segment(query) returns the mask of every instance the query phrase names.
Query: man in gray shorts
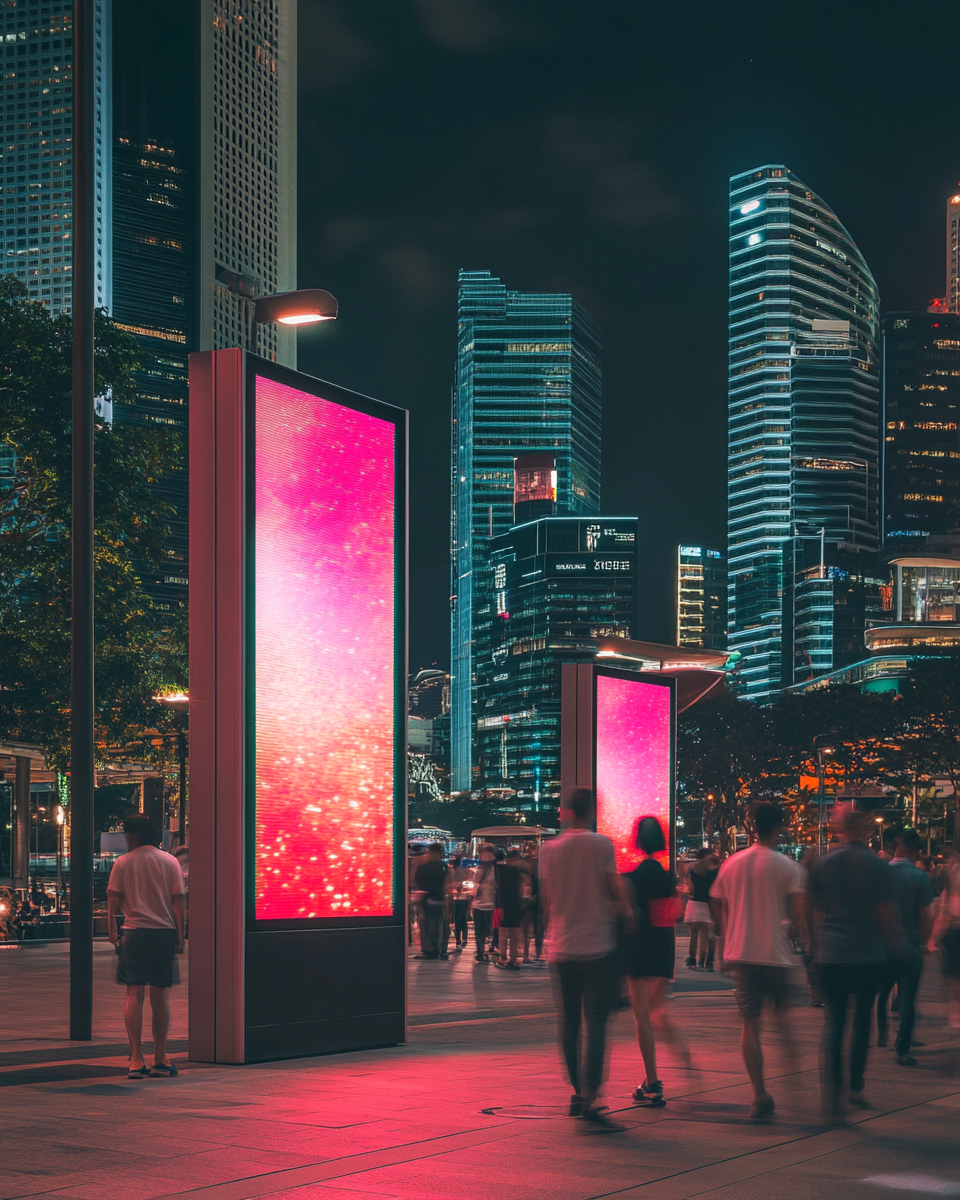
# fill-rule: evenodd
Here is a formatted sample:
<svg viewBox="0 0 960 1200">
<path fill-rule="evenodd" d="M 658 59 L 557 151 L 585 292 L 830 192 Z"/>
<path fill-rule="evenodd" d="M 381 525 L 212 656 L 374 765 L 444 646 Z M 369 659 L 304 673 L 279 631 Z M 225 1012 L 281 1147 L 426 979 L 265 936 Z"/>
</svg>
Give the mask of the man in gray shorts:
<svg viewBox="0 0 960 1200">
<path fill-rule="evenodd" d="M 131 1050 L 128 1079 L 176 1076 L 177 1068 L 168 1058 L 165 1045 L 169 1027 L 169 989 L 180 980 L 176 957 L 184 949 L 185 887 L 178 860 L 156 847 L 148 817 L 134 815 L 123 822 L 129 850 L 115 862 L 108 884 L 108 933 L 118 952 L 117 982 L 126 985 L 125 1022 Z M 141 1043 L 144 990 L 149 986 L 154 1044 L 154 1068 L 145 1065 Z M 124 918 L 122 934 L 118 935 L 117 916 L 122 911 Z"/>
<path fill-rule="evenodd" d="M 789 969 L 796 963 L 786 932 L 792 923 L 797 934 L 802 934 L 802 906 L 798 901 L 804 889 L 804 875 L 798 864 L 775 850 L 785 825 L 780 807 L 771 803 L 759 803 L 752 812 L 758 841 L 725 861 L 712 888 L 710 900 L 721 927 L 723 961 L 733 974 L 742 1023 L 741 1052 L 755 1094 L 749 1118 L 756 1121 L 770 1121 L 776 1106 L 765 1085 L 762 1051 L 759 1038 L 764 997 L 771 998 L 790 1051 L 793 1043 L 785 1017 L 788 998 Z"/>
</svg>

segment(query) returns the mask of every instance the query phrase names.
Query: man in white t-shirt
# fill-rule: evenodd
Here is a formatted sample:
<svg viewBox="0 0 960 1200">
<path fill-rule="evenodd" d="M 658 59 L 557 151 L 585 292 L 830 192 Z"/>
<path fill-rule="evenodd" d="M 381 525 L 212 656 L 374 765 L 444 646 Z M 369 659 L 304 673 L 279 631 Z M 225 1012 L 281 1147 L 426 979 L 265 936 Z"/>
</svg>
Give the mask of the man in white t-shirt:
<svg viewBox="0 0 960 1200">
<path fill-rule="evenodd" d="M 725 861 L 712 888 L 710 899 L 721 928 L 723 960 L 733 974 L 742 1022 L 741 1052 L 755 1094 L 750 1119 L 758 1121 L 771 1120 L 776 1106 L 765 1085 L 760 1037 L 761 1018 L 764 998 L 770 996 L 782 1031 L 794 1058 L 793 1044 L 786 1018 L 788 1003 L 788 970 L 796 963 L 789 938 L 791 925 L 802 936 L 802 906 L 798 901 L 804 889 L 804 875 L 798 864 L 775 849 L 785 826 L 779 805 L 760 802 L 752 811 L 758 841 Z"/>
<path fill-rule="evenodd" d="M 169 1027 L 169 989 L 180 980 L 175 955 L 182 953 L 184 944 L 185 887 L 178 859 L 155 846 L 150 819 L 137 815 L 123 821 L 129 850 L 114 863 L 108 884 L 108 933 L 118 952 L 117 982 L 126 985 L 125 1022 L 131 1050 L 128 1078 L 139 1079 L 151 1076 L 173 1077 L 179 1072 L 166 1054 L 166 1040 Z M 154 1046 L 154 1065 L 152 1070 L 144 1063 L 141 1042 L 144 993 L 147 986 L 150 992 Z M 124 918 L 122 933 L 118 935 L 117 916 L 121 911 Z"/>
<path fill-rule="evenodd" d="M 599 1130 L 622 1131 L 625 1127 L 610 1120 L 595 1101 L 602 1081 L 605 1052 L 605 1027 L 619 979 L 616 924 L 618 913 L 628 922 L 632 917 L 615 864 L 614 846 L 609 838 L 591 831 L 594 805 L 592 791 L 575 788 L 561 804 L 562 834 L 542 845 L 540 857 L 540 890 L 544 910 L 545 946 L 555 977 L 561 1015 L 560 1041 L 573 1091 L 569 1108 L 570 1116 L 579 1116 Z M 581 1026 L 586 1024 L 584 1052 L 581 1057 Z"/>
</svg>

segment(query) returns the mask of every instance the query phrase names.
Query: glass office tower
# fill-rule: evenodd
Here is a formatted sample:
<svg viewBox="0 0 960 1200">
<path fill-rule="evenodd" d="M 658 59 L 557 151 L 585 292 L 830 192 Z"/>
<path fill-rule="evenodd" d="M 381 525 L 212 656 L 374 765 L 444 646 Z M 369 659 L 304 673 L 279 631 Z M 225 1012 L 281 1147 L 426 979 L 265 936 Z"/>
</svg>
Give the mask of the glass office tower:
<svg viewBox="0 0 960 1200">
<path fill-rule="evenodd" d="M 884 402 L 883 491 L 884 545 L 889 548 L 904 547 L 922 548 L 931 536 L 960 534 L 960 323 L 960 314 L 939 312 L 921 313 L 888 313 L 883 320 L 883 398 Z"/>
<path fill-rule="evenodd" d="M 104 407 L 116 422 L 159 423 L 187 437 L 188 354 L 194 350 L 247 345 L 273 360 L 296 366 L 296 331 L 285 327 L 252 325 L 254 297 L 296 288 L 296 4 L 254 0 L 98 0 L 95 9 L 95 233 L 97 302 L 140 344 L 136 405 Z M 54 316 L 70 312 L 72 264 L 72 0 L 6 0 L 0 6 L 0 56 L 3 64 L 0 250 L 4 270 L 14 273 Z M 154 603 L 167 610 L 186 603 L 188 580 L 186 471 L 158 485 L 158 493 L 174 509 L 164 571 L 143 573 Z"/>
<path fill-rule="evenodd" d="M 677 582 L 677 645 L 721 650 L 726 648 L 727 600 L 726 563 L 721 551 L 695 546 L 680 545 L 678 549 Z"/>
<path fill-rule="evenodd" d="M 738 675 L 742 696 L 766 699 L 794 681 L 795 587 L 820 560 L 821 543 L 827 556 L 878 549 L 878 442 L 879 406 L 878 297 L 874 279 L 854 242 L 832 210 L 785 166 L 769 165 L 732 177 L 730 198 L 729 422 L 728 429 L 728 559 L 729 649 L 744 656 Z"/>
<path fill-rule="evenodd" d="M 600 333 L 597 324 L 570 295 L 513 292 L 488 271 L 461 271 L 459 277 L 458 357 L 452 401 L 452 443 L 451 786 L 454 791 L 470 789 L 474 782 L 473 742 L 478 714 L 475 674 L 476 641 L 488 635 L 493 622 L 494 590 L 488 555 L 488 542 L 513 526 L 515 457 L 540 452 L 555 456 L 557 512 L 588 516 L 599 512 L 600 456 Z"/>
<path fill-rule="evenodd" d="M 478 786 L 516 790 L 515 806 L 521 811 L 555 810 L 560 786 L 560 719 L 562 663 L 594 661 L 598 647 L 588 639 L 636 636 L 638 599 L 637 518 L 579 518 L 556 516 L 525 522 L 489 540 L 489 562 L 495 585 L 490 623 L 485 621 L 475 647 L 477 726 L 475 745 Z"/>
</svg>

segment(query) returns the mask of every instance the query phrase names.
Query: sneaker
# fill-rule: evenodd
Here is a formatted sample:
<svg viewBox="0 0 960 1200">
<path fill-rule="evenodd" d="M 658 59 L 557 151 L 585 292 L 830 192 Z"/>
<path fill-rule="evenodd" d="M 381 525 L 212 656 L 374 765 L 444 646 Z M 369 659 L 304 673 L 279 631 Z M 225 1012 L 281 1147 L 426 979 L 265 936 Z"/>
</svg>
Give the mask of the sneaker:
<svg viewBox="0 0 960 1200">
<path fill-rule="evenodd" d="M 581 1112 L 580 1119 L 593 1126 L 596 1131 L 615 1132 L 625 1131 L 627 1127 L 613 1120 L 606 1114 L 607 1109 L 603 1106 L 599 1107 L 590 1105 L 583 1108 Z"/>
<path fill-rule="evenodd" d="M 851 1089 L 847 1097 L 847 1101 L 851 1107 L 862 1110 L 871 1110 L 873 1106 L 864 1095 L 862 1089 L 856 1090 Z"/>
<path fill-rule="evenodd" d="M 696 970 L 696 959 L 688 957 L 685 962 L 685 966 L 689 969 Z"/>
<path fill-rule="evenodd" d="M 568 1113 L 569 1117 L 581 1117 L 583 1106 L 583 1099 L 577 1092 L 571 1095 L 569 1102 Z"/>
<path fill-rule="evenodd" d="M 919 1065 L 917 1060 L 909 1054 L 905 1053 L 898 1053 L 896 1056 L 896 1062 L 900 1065 L 911 1067 L 915 1067 Z"/>
<path fill-rule="evenodd" d="M 651 1084 L 643 1083 L 636 1088 L 633 1093 L 635 1104 L 659 1108 L 664 1107 L 666 1103 L 663 1092 L 663 1085 L 661 1081 L 655 1081 Z"/>
</svg>

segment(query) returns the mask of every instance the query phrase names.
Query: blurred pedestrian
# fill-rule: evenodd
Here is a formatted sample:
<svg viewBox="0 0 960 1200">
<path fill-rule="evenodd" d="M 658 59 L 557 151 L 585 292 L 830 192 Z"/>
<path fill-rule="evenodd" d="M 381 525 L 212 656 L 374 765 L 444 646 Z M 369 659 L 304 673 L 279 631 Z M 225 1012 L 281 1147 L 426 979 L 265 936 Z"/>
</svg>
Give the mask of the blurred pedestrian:
<svg viewBox="0 0 960 1200">
<path fill-rule="evenodd" d="M 453 929 L 455 941 L 454 951 L 460 952 L 466 947 L 468 936 L 468 921 L 470 902 L 469 892 L 465 890 L 470 878 L 470 869 L 463 865 L 462 856 L 458 854 L 453 857 L 450 866 L 451 892 L 453 916 Z"/>
<path fill-rule="evenodd" d="M 436 842 L 429 845 L 423 861 L 416 867 L 414 876 L 416 887 L 421 893 L 421 953 L 414 958 L 444 960 L 448 959 L 449 924 L 447 913 L 447 893 L 449 870 L 443 859 L 443 845 Z"/>
<path fill-rule="evenodd" d="M 901 949 L 890 865 L 871 852 L 868 844 L 874 825 L 871 814 L 857 810 L 853 804 L 837 804 L 831 819 L 831 828 L 840 836 L 841 844 L 819 858 L 810 871 L 809 894 L 813 917 L 810 926 L 826 1009 L 821 1073 L 824 1114 L 835 1121 L 843 1120 L 845 1102 L 860 1110 L 871 1107 L 864 1093 L 873 1006 L 881 985 L 883 967 L 890 953 Z M 848 1060 L 850 1073 L 844 1077 L 844 1038 L 851 999 L 854 1005 Z"/>
<path fill-rule="evenodd" d="M 948 982 L 949 992 L 948 1025 L 955 1030 L 960 1030 L 960 851 L 955 847 L 941 870 L 942 888 L 934 938 L 940 950 L 942 973 Z"/>
<path fill-rule="evenodd" d="M 633 931 L 623 939 L 623 968 L 627 979 L 639 1046 L 645 1069 L 645 1079 L 633 1092 L 635 1103 L 661 1108 L 665 1104 L 664 1089 L 658 1073 L 655 1034 L 677 1048 L 685 1068 L 691 1068 L 689 1049 L 677 1025 L 670 1019 L 666 1002 L 666 987 L 675 974 L 676 876 L 656 859 L 666 851 L 666 841 L 660 822 L 652 816 L 645 816 L 637 823 L 636 844 L 642 855 L 640 865 L 622 877 L 633 912 Z"/>
<path fill-rule="evenodd" d="M 529 841 L 524 845 L 524 852 L 520 865 L 524 880 L 523 915 L 523 955 L 522 960 L 525 964 L 530 961 L 530 946 L 533 941 L 537 962 L 542 964 L 544 936 L 539 881 L 539 848 L 537 842 Z"/>
<path fill-rule="evenodd" d="M 478 962 L 490 961 L 487 949 L 487 940 L 491 937 L 493 916 L 497 903 L 496 869 L 494 847 L 488 843 L 482 843 L 479 848 L 480 863 L 475 870 L 472 906 L 476 949 L 475 957 Z"/>
<path fill-rule="evenodd" d="M 517 847 L 511 847 L 507 852 L 505 860 L 496 866 L 500 914 L 499 929 L 499 958 L 495 965 L 503 969 L 519 970 L 520 946 L 522 923 L 522 879 L 519 867 L 520 857 Z"/>
<path fill-rule="evenodd" d="M 889 958 L 877 1005 L 878 1046 L 887 1046 L 888 1035 L 887 1004 L 892 990 L 896 985 L 900 1020 L 895 1046 L 896 1060 L 900 1065 L 917 1066 L 917 1060 L 910 1055 L 915 1021 L 915 1004 L 923 969 L 923 953 L 929 942 L 933 927 L 933 921 L 930 907 L 935 896 L 928 875 L 916 866 L 921 844 L 919 836 L 914 829 L 907 829 L 898 836 L 890 868 L 893 873 L 895 903 L 898 911 L 903 938 L 901 955 Z"/>
<path fill-rule="evenodd" d="M 129 1079 L 176 1076 L 178 1072 L 165 1051 L 169 1025 L 169 989 L 180 981 L 176 956 L 184 950 L 185 893 L 181 868 L 174 857 L 159 849 L 150 819 L 141 815 L 127 817 L 122 824 L 129 850 L 114 863 L 108 882 L 108 937 L 118 950 L 117 982 L 126 986 L 125 1024 L 130 1046 Z M 142 1020 L 145 988 L 149 988 L 154 1046 L 154 1068 L 146 1067 L 142 1050 Z M 122 935 L 118 929 L 117 916 L 123 914 Z"/>
<path fill-rule="evenodd" d="M 785 826 L 781 807 L 765 802 L 756 805 L 751 813 L 757 839 L 753 845 L 731 856 L 722 865 L 712 891 L 712 903 L 719 917 L 724 969 L 729 968 L 734 979 L 741 1022 L 741 1053 L 754 1092 L 750 1120 L 767 1121 L 773 1118 L 775 1103 L 766 1086 L 760 1037 L 764 1002 L 769 998 L 793 1065 L 799 1060 L 788 1021 L 789 973 L 795 963 L 789 932 L 805 942 L 803 895 L 805 882 L 801 867 L 776 849 Z"/>
<path fill-rule="evenodd" d="M 691 969 L 713 971 L 714 924 L 709 902 L 711 888 L 718 875 L 719 858 L 710 848 L 702 848 L 695 852 L 695 861 L 688 867 L 687 878 L 690 891 L 683 918 L 690 931 L 690 940 L 686 965 Z"/>
<path fill-rule="evenodd" d="M 597 1100 L 604 1073 L 606 1023 L 618 983 L 616 923 L 618 914 L 627 925 L 633 920 L 618 873 L 611 839 L 591 831 L 594 803 L 592 791 L 577 787 L 561 803 L 562 834 L 544 844 L 540 858 L 540 884 L 544 912 L 546 949 L 554 974 L 560 1017 L 560 1042 L 572 1091 L 568 1113 L 590 1123 L 597 1130 L 620 1131 L 625 1127 L 611 1120 Z"/>
</svg>

